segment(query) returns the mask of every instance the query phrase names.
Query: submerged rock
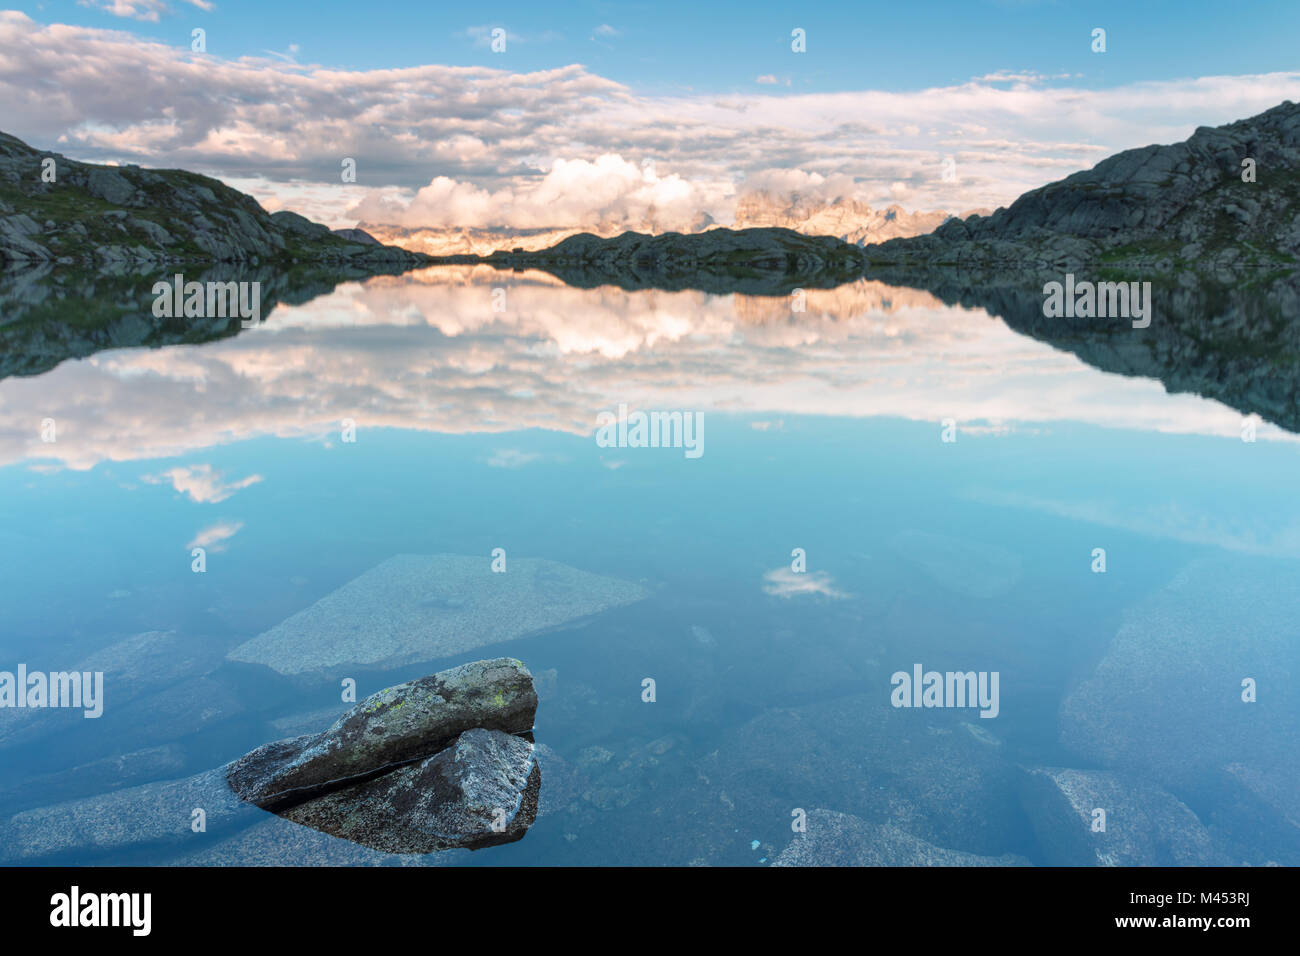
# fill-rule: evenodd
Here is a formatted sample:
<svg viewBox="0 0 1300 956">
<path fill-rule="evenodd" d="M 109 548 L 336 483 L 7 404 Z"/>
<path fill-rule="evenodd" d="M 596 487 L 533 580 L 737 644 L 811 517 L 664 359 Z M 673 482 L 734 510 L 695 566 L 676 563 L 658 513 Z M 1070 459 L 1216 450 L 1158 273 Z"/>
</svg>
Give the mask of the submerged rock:
<svg viewBox="0 0 1300 956">
<path fill-rule="evenodd" d="M 771 865 L 784 867 L 833 866 L 1029 866 L 1028 860 L 1011 854 L 998 857 L 983 856 L 939 847 L 911 835 L 894 825 L 871 823 L 851 815 L 815 808 L 807 814 L 807 831 L 796 836 Z"/>
<path fill-rule="evenodd" d="M 321 733 L 266 744 L 231 764 L 228 776 L 231 789 L 243 799 L 270 810 L 300 802 L 320 792 L 438 752 L 469 730 L 479 727 L 511 734 L 531 732 L 538 703 L 530 672 L 519 660 L 506 658 L 470 663 L 381 691 L 363 700 Z"/>
<path fill-rule="evenodd" d="M 895 535 L 890 540 L 890 546 L 907 560 L 921 568 L 940 585 L 951 591 L 971 598 L 992 598 L 1006 593 L 1020 580 L 1023 563 L 1018 555 L 997 546 L 955 537 L 910 529 Z"/>
<path fill-rule="evenodd" d="M 1179 793 L 1195 805 L 1209 828 L 1228 846 L 1235 862 L 1300 864 L 1300 759 L 1294 746 L 1300 722 L 1300 644 L 1296 640 L 1295 610 L 1300 604 L 1300 562 L 1225 555 L 1193 562 L 1161 589 L 1126 612 L 1114 639 L 1096 668 L 1062 701 L 1061 743 L 1089 762 L 1151 781 Z"/>
<path fill-rule="evenodd" d="M 12 807 L 48 804 L 125 787 L 130 785 L 174 775 L 183 771 L 186 760 L 184 750 L 179 744 L 171 743 L 101 758 L 65 770 L 38 775 L 0 789 L 0 806 Z"/>
<path fill-rule="evenodd" d="M 1201 560 L 1184 569 L 1167 586 L 1127 613 L 1104 658 L 1062 705 L 1062 743 L 1090 761 L 1143 774 L 1169 787 L 1191 787 L 1202 784 L 1232 764 L 1261 771 L 1293 765 L 1297 729 L 1300 725 L 1300 644 L 1296 639 L 1295 613 L 1300 604 L 1300 563 L 1244 558 Z M 1255 701 L 1244 700 L 1246 680 L 1254 682 Z"/>
<path fill-rule="evenodd" d="M 1026 774 L 1021 791 L 1022 801 L 1049 864 L 1060 866 L 1221 866 L 1227 862 L 1194 812 L 1169 793 L 1152 784 L 1123 778 L 1111 772 L 1037 767 Z M 1100 829 L 1103 818 L 1098 811 L 1104 811 L 1104 830 Z"/>
<path fill-rule="evenodd" d="M 81 863 L 85 857 L 126 851 L 141 846 L 176 846 L 204 840 L 204 834 L 194 830 L 196 809 L 202 811 L 206 832 L 214 835 L 239 830 L 258 819 L 258 811 L 232 794 L 226 784 L 224 767 L 183 779 L 149 784 L 76 801 L 25 811 L 0 824 L 0 858 L 11 863 L 31 862 L 50 857 L 73 858 L 70 862 Z"/>
<path fill-rule="evenodd" d="M 887 684 L 881 690 L 765 712 L 723 733 L 718 749 L 699 762 L 697 772 L 729 795 L 745 818 L 788 818 L 791 808 L 831 805 L 873 823 L 892 824 L 932 844 L 986 857 L 1009 852 L 1026 853 L 1032 846 L 1016 802 L 1017 770 L 999 747 L 988 745 L 961 729 L 963 715 L 952 709 L 896 709 L 890 705 Z"/>
<path fill-rule="evenodd" d="M 548 560 L 511 558 L 506 573 L 493 573 L 487 557 L 398 555 L 386 561 L 273 628 L 229 652 L 231 660 L 264 664 L 283 674 L 308 679 L 331 677 L 364 669 L 387 669 L 453 656 L 481 647 L 518 639 L 646 598 L 648 592 L 636 583 L 579 570 Z"/>
<path fill-rule="evenodd" d="M 187 637 L 171 631 L 151 631 L 127 637 L 88 655 L 73 666 L 50 666 L 48 670 L 93 673 L 102 672 L 106 712 L 113 716 L 128 703 L 154 693 L 166 693 L 181 681 L 210 671 L 222 660 L 221 650 L 209 641 Z M 0 708 L 0 748 L 22 745 L 49 735 L 86 725 L 82 710 L 75 708 Z M 149 704 L 139 717 L 145 727 L 154 731 L 149 743 L 175 738 L 181 734 L 169 734 L 166 721 L 148 720 Z M 190 704 L 204 696 L 186 692 L 180 698 Z"/>
</svg>

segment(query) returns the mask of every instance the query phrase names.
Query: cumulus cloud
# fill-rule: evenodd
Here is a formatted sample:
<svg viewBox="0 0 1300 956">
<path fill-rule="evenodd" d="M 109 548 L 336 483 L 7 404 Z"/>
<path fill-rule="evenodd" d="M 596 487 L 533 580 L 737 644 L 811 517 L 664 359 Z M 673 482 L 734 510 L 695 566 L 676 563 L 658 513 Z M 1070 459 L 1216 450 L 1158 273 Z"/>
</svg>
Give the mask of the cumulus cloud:
<svg viewBox="0 0 1300 956">
<path fill-rule="evenodd" d="M 681 219 L 692 202 L 723 224 L 737 184 L 793 171 L 834 184 L 850 183 L 853 197 L 877 206 L 900 198 L 909 209 L 964 210 L 1005 204 L 1021 192 L 1088 166 L 1118 149 L 1183 139 L 1199 125 L 1227 122 L 1300 96 L 1300 72 L 1142 82 L 1101 89 L 1078 85 L 1073 78 L 1001 73 L 927 90 L 646 95 L 575 65 L 524 73 L 481 67 L 422 66 L 398 69 L 346 70 L 281 61 L 273 56 L 228 60 L 116 31 L 36 23 L 19 11 L 0 12 L 0 48 L 6 51 L 0 82 L 6 130 L 78 158 L 194 168 L 226 178 L 265 176 L 267 195 L 283 194 L 307 184 L 334 185 L 340 193 L 317 196 L 303 212 L 336 221 L 347 208 L 415 208 L 460 226 L 483 226 L 474 216 L 513 226 L 542 221 L 544 201 L 553 200 L 557 216 L 632 217 L 651 205 Z M 337 169 L 342 156 L 358 159 L 359 187 L 375 192 L 361 199 L 342 193 Z M 597 172 L 610 178 L 594 197 L 586 196 Z M 942 178 L 945 157 L 955 160 L 955 179 Z M 659 169 L 653 182 L 643 176 L 646 159 Z"/>
<path fill-rule="evenodd" d="M 203 503 L 217 503 L 229 498 L 238 491 L 262 481 L 262 476 L 255 474 L 238 481 L 228 482 L 209 463 L 192 466 L 174 468 L 159 475 L 147 475 L 142 479 L 153 484 L 170 483 L 177 492 L 187 495 L 192 501 Z"/>
<path fill-rule="evenodd" d="M 557 159 L 543 177 L 493 192 L 462 181 L 439 176 L 405 202 L 400 195 L 372 193 L 347 212 L 360 221 L 387 223 L 404 226 L 459 226 L 529 228 L 571 227 L 586 228 L 617 226 L 637 227 L 651 221 L 660 230 L 683 230 L 699 226 L 705 217 L 726 216 L 733 193 L 732 183 L 689 181 L 675 174 L 659 177 L 652 162 L 639 165 L 615 154 L 604 154 L 592 161 Z"/>
</svg>

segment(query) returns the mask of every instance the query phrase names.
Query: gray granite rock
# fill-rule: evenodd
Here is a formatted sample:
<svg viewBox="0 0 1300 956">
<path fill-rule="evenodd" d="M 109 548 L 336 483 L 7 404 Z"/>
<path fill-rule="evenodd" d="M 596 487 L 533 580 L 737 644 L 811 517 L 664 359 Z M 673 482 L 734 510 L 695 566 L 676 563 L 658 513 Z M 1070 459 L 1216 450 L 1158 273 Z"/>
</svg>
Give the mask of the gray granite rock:
<svg viewBox="0 0 1300 956">
<path fill-rule="evenodd" d="M 530 741 L 501 731 L 476 728 L 462 733 L 452 745 L 430 757 L 363 782 L 340 788 L 280 812 L 284 818 L 385 853 L 427 853 L 450 848 L 474 849 L 519 840 L 535 819 L 541 778 Z"/>
<path fill-rule="evenodd" d="M 361 701 L 323 732 L 264 745 L 231 764 L 228 776 L 231 788 L 242 798 L 268 809 L 291 805 L 338 786 L 438 752 L 468 730 L 479 728 L 515 733 L 531 732 L 538 703 L 530 672 L 519 660 L 506 658 L 470 663 L 381 691 Z"/>
</svg>

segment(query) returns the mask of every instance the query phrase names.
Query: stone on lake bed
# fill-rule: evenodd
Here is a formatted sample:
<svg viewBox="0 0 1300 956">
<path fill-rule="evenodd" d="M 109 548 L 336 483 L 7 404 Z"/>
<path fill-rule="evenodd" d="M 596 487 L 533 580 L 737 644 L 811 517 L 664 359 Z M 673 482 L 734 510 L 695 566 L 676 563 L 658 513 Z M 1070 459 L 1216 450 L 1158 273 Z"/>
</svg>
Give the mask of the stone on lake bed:
<svg viewBox="0 0 1300 956">
<path fill-rule="evenodd" d="M 1293 764 L 1300 718 L 1300 629 L 1295 622 L 1300 600 L 1300 563 L 1233 556 L 1201 559 L 1182 569 L 1169 584 L 1127 611 L 1103 659 L 1064 699 L 1061 710 L 1062 744 L 1091 762 L 1140 774 L 1170 787 L 1193 787 L 1213 778 L 1227 765 L 1238 764 L 1265 772 Z M 1247 695 L 1247 682 L 1258 691 Z"/>
<path fill-rule="evenodd" d="M 771 864 L 778 867 L 837 866 L 951 866 L 956 867 L 1029 866 L 1027 859 L 1010 854 L 998 857 L 984 856 L 939 847 L 910 834 L 891 823 L 872 823 L 852 815 L 815 808 L 807 814 L 806 831 L 795 837 Z"/>
<path fill-rule="evenodd" d="M 634 582 L 580 570 L 545 559 L 510 558 L 505 573 L 494 573 L 488 557 L 448 555 L 399 555 L 388 559 L 285 621 L 229 652 L 230 660 L 267 665 L 281 674 L 302 679 L 322 679 L 348 675 L 355 669 L 384 670 L 441 659 L 550 630 L 648 597 L 646 589 Z"/>
<path fill-rule="evenodd" d="M 22 812 L 0 824 L 0 861 L 10 864 L 28 863 L 50 857 L 77 857 L 69 862 L 82 865 L 86 857 L 104 854 L 118 854 L 143 846 L 179 846 L 204 843 L 205 834 L 196 834 L 192 827 L 195 810 L 203 810 L 206 829 L 213 834 L 234 832 L 256 821 L 260 811 L 238 799 L 226 785 L 224 768 L 218 768 L 184 779 L 153 783 Z"/>
<path fill-rule="evenodd" d="M 1194 812 L 1172 795 L 1154 784 L 1104 771 L 1055 768 L 1033 768 L 1026 771 L 1020 796 L 1050 866 L 1220 866 L 1229 862 Z"/>
<path fill-rule="evenodd" d="M 909 529 L 890 538 L 890 546 L 905 559 L 923 570 L 944 588 L 967 597 L 982 599 L 997 597 L 1011 590 L 1022 576 L 1022 561 L 1018 555 L 998 546 L 956 537 Z"/>
</svg>

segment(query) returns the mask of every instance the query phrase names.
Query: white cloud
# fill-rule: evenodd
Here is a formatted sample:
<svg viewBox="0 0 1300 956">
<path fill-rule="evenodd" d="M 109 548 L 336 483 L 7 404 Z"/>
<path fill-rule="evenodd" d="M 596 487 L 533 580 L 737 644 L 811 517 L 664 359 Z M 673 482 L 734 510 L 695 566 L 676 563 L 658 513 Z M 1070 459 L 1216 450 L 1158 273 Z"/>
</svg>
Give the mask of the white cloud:
<svg viewBox="0 0 1300 956">
<path fill-rule="evenodd" d="M 698 225 L 702 213 L 726 216 L 734 188 L 727 182 L 691 182 L 675 174 L 658 176 L 652 163 L 640 166 L 616 154 L 604 154 L 592 161 L 557 159 L 545 176 L 494 192 L 440 175 L 406 202 L 390 194 L 374 193 L 347 211 L 358 220 L 408 226 L 458 226 L 532 228 L 558 227 L 637 226 L 651 218 L 660 230 L 686 230 Z"/>
<path fill-rule="evenodd" d="M 98 9 L 117 17 L 147 22 L 160 22 L 161 16 L 170 13 L 171 9 L 165 0 L 78 0 L 78 5 L 89 8 Z M 212 12 L 215 8 L 215 4 L 206 0 L 185 0 L 183 1 L 204 12 Z"/>
<path fill-rule="evenodd" d="M 1093 164 L 1118 149 L 1183 139 L 1198 126 L 1224 123 L 1300 96 L 1300 73 L 1167 79 L 1099 89 L 1073 85 L 1074 79 L 1000 74 L 939 88 L 834 92 L 643 95 L 577 65 L 527 73 L 480 67 L 427 66 L 359 71 L 280 62 L 271 57 L 225 60 L 116 31 L 36 23 L 19 11 L 0 12 L 0 48 L 6 51 L 0 90 L 6 131 L 79 158 L 194 168 L 228 178 L 265 176 L 271 192 L 332 184 L 340 191 L 314 200 L 332 221 L 357 202 L 338 182 L 339 158 L 358 157 L 367 203 L 419 204 L 442 218 L 479 217 L 512 225 L 540 220 L 543 197 L 554 199 L 555 214 L 630 217 L 652 204 L 680 220 L 693 202 L 723 223 L 737 182 L 792 171 L 852 185 L 853 197 L 879 207 L 900 196 L 909 209 L 964 210 L 1005 204 L 1024 191 Z M 653 159 L 659 182 L 636 182 L 626 174 Z M 956 182 L 943 182 L 940 162 L 949 154 L 956 160 Z M 608 175 L 610 190 L 588 197 L 595 173 Z"/>
<path fill-rule="evenodd" d="M 99 9 L 114 16 L 150 22 L 159 22 L 162 13 L 170 12 L 166 0 L 77 0 L 80 6 Z"/>
</svg>

